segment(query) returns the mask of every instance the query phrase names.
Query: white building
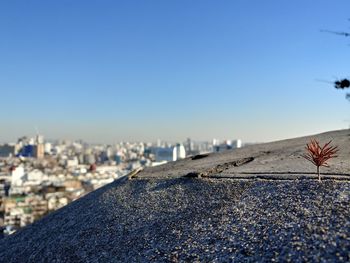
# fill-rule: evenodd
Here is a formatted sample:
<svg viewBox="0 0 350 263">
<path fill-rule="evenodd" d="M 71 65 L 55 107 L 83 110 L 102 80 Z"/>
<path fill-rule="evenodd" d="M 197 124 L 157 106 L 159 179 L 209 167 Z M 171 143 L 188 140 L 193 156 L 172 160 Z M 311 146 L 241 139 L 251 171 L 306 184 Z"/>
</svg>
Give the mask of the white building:
<svg viewBox="0 0 350 263">
<path fill-rule="evenodd" d="M 175 161 L 186 158 L 186 152 L 185 148 L 182 144 L 178 144 L 174 147 L 173 160 Z"/>
<path fill-rule="evenodd" d="M 78 158 L 74 157 L 75 158 L 68 158 L 66 161 L 66 167 L 77 167 L 79 164 Z"/>
<path fill-rule="evenodd" d="M 232 142 L 233 149 L 234 148 L 241 148 L 242 146 L 242 141 L 239 139 L 235 140 Z"/>
<path fill-rule="evenodd" d="M 27 180 L 30 181 L 34 181 L 40 183 L 44 180 L 45 175 L 44 174 L 41 170 L 35 169 L 27 173 Z"/>
<path fill-rule="evenodd" d="M 25 172 L 23 166 L 18 166 L 13 169 L 11 173 L 11 186 L 22 186 L 24 181 L 25 181 Z"/>
<path fill-rule="evenodd" d="M 238 139 L 236 140 L 230 141 L 232 140 L 227 140 L 223 142 L 220 144 L 218 140 L 215 139 L 214 138 L 213 143 L 213 152 L 220 152 L 224 151 L 229 150 L 240 148 L 242 147 L 242 141 Z M 214 139 L 215 141 L 215 143 L 214 144 Z"/>
<path fill-rule="evenodd" d="M 175 161 L 182 159 L 186 157 L 186 152 L 184 147 L 182 144 L 178 144 L 174 147 L 160 148 L 156 148 L 155 153 L 155 161 L 157 162 L 161 162 L 168 161 L 166 162 Z"/>
<path fill-rule="evenodd" d="M 46 144 L 45 142 L 44 149 L 45 153 L 47 154 L 51 154 L 52 146 L 52 144 L 47 142 Z"/>
</svg>

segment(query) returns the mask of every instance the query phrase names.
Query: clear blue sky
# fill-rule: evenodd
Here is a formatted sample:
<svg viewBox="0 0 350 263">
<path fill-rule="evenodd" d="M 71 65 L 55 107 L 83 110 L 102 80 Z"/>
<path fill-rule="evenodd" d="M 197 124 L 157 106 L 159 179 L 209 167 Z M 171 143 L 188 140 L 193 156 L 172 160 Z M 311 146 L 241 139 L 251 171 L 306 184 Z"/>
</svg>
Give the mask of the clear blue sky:
<svg viewBox="0 0 350 263">
<path fill-rule="evenodd" d="M 350 39 L 326 33 L 320 33 L 320 29 L 349 30 L 350 1 L 278 0 L 243 0 L 231 1 L 181 0 L 105 1 L 75 0 L 45 1 L 9 0 L 0 2 L 0 116 L 1 124 L 0 141 L 15 141 L 18 136 L 35 134 L 35 127 L 48 138 L 80 138 L 93 142 L 113 142 L 121 140 L 146 140 L 153 141 L 158 138 L 175 141 L 190 137 L 194 139 L 229 138 L 240 138 L 246 141 L 267 141 L 309 134 L 348 127 L 350 102 L 346 101 L 344 92 L 336 90 L 330 84 L 314 81 L 318 78 L 332 81 L 336 77 L 349 77 Z"/>
</svg>

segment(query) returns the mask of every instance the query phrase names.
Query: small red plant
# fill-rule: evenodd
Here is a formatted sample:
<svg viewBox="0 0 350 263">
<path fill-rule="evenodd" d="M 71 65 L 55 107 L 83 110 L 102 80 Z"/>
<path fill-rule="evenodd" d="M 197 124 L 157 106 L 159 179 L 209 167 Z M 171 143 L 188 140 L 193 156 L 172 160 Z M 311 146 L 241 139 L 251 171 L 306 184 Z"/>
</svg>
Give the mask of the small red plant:
<svg viewBox="0 0 350 263">
<path fill-rule="evenodd" d="M 337 155 L 335 155 L 338 151 L 339 150 L 337 146 L 332 146 L 330 145 L 332 141 L 327 142 L 322 148 L 320 145 L 318 141 L 314 139 L 311 139 L 311 142 L 306 145 L 306 149 L 307 153 L 302 156 L 307 160 L 314 164 L 317 168 L 317 172 L 319 181 L 321 181 L 320 172 L 320 167 L 323 166 L 328 167 L 327 161 L 332 158 L 337 157 Z"/>
</svg>

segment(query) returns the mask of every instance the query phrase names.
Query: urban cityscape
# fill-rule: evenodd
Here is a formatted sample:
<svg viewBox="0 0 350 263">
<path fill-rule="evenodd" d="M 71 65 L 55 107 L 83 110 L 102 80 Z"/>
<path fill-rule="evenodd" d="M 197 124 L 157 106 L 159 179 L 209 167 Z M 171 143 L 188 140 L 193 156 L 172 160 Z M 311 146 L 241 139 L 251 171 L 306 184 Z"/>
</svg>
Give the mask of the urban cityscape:
<svg viewBox="0 0 350 263">
<path fill-rule="evenodd" d="M 348 61 L 350 29 L 350 1 L 343 0 L 333 1 L 243 1 L 164 0 L 104 1 L 87 0 L 35 1 L 0 1 L 0 89 L 1 93 L 0 114 L 0 263 L 169 262 L 350 262 L 350 78 Z"/>
<path fill-rule="evenodd" d="M 173 161 L 199 154 L 214 152 L 219 152 L 242 147 L 242 140 L 221 140 L 214 139 L 210 142 L 201 142 L 188 139 L 181 143 L 171 143 L 159 140 L 155 143 L 135 142 L 122 142 L 111 145 L 103 145 L 89 144 L 80 140 L 76 141 L 62 140 L 52 141 L 46 140 L 41 134 L 33 137 L 20 137 L 16 143 L 7 143 L 0 146 L 0 238 L 13 233 L 17 230 L 68 204 L 73 201 L 100 187 L 112 182 L 138 168 L 161 165 Z"/>
</svg>

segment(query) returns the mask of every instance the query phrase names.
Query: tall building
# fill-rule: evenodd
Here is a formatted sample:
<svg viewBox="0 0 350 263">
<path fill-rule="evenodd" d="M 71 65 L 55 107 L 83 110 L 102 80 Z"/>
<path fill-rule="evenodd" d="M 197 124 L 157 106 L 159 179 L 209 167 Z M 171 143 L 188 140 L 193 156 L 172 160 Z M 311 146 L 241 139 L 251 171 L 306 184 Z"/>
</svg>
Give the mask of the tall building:
<svg viewBox="0 0 350 263">
<path fill-rule="evenodd" d="M 185 149 L 188 154 L 192 154 L 192 153 L 194 150 L 194 144 L 190 138 L 187 138 L 185 146 Z"/>
<path fill-rule="evenodd" d="M 185 147 L 181 144 L 177 144 L 174 148 L 173 159 L 174 161 L 186 158 L 186 152 Z"/>
<path fill-rule="evenodd" d="M 44 157 L 45 149 L 44 144 L 41 143 L 34 146 L 34 157 L 40 159 Z"/>
<path fill-rule="evenodd" d="M 39 133 L 36 137 L 36 144 L 43 144 L 44 142 L 44 136 L 43 135 L 39 135 Z"/>
<path fill-rule="evenodd" d="M 239 139 L 235 140 L 232 142 L 233 149 L 234 148 L 241 148 L 242 146 L 242 141 Z"/>
<path fill-rule="evenodd" d="M 35 146 L 34 157 L 40 159 L 44 157 L 45 151 L 44 139 L 43 135 L 40 135 L 38 134 L 35 139 Z"/>
</svg>

